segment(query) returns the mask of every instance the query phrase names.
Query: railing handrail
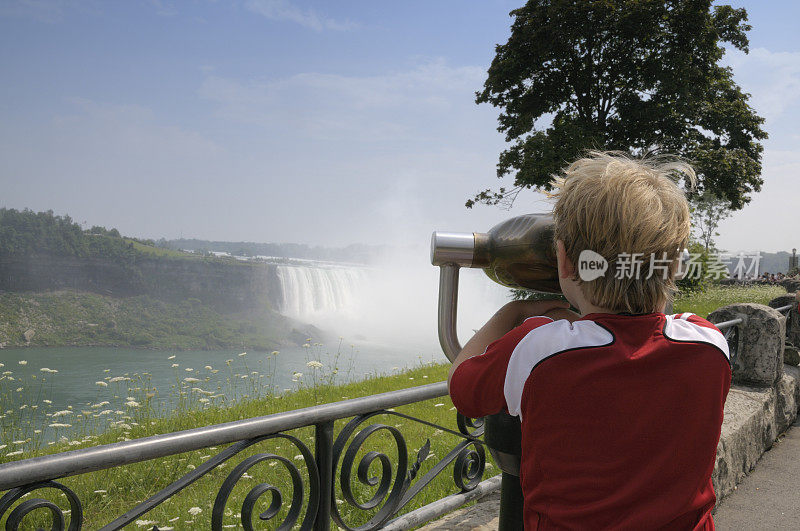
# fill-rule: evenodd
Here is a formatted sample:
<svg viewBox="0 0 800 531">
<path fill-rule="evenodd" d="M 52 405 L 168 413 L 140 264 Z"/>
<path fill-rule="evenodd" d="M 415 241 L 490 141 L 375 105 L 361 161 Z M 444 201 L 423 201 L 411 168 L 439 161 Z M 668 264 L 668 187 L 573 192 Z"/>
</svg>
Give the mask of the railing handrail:
<svg viewBox="0 0 800 531">
<path fill-rule="evenodd" d="M 722 330 L 742 323 L 745 321 L 741 318 L 738 318 L 714 324 L 720 330 Z M 794 303 L 780 307 L 774 309 L 781 313 L 786 312 L 790 310 L 794 307 Z"/>
<path fill-rule="evenodd" d="M 41 481 L 86 473 L 248 439 L 399 406 L 448 395 L 447 382 L 436 383 L 303 408 L 275 414 L 158 435 L 81 449 L 0 464 L 0 492 L 8 489 Z"/>
<path fill-rule="evenodd" d="M 716 328 L 720 330 L 723 330 L 734 326 L 743 323 L 743 318 L 737 318 L 735 319 L 718 323 L 715 324 Z"/>
</svg>

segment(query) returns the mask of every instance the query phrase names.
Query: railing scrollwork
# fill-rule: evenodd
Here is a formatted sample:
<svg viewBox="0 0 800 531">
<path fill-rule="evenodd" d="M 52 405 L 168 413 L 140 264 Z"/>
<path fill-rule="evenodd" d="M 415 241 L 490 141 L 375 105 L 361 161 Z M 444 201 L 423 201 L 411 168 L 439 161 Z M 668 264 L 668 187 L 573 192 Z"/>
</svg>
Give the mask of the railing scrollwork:
<svg viewBox="0 0 800 531">
<path fill-rule="evenodd" d="M 68 517 L 60 506 L 50 500 L 42 498 L 35 498 L 23 501 L 13 508 L 8 515 L 5 526 L 7 531 L 15 531 L 19 530 L 24 519 L 36 510 L 45 508 L 49 510 L 52 520 L 52 530 L 57 531 L 78 531 L 83 524 L 82 506 L 78 497 L 72 490 L 60 483 L 53 481 L 45 481 L 10 489 L 0 500 L 0 521 L 5 515 L 7 511 L 18 501 L 30 493 L 42 489 L 55 489 L 63 493 L 67 498 L 70 508 Z M 66 527 L 67 518 L 69 518 L 69 526 Z"/>
<path fill-rule="evenodd" d="M 220 531 L 230 523 L 232 514 L 245 531 L 267 526 L 271 529 L 329 529 L 331 520 L 344 529 L 360 531 L 379 528 L 398 515 L 419 493 L 452 464 L 454 492 L 470 492 L 480 483 L 486 466 L 486 455 L 482 443 L 483 421 L 456 415 L 457 430 L 396 411 L 393 407 L 447 395 L 446 384 L 442 382 L 370 397 L 376 406 L 371 411 L 365 398 L 317 406 L 313 416 L 297 414 L 310 410 L 302 410 L 171 434 L 47 456 L 0 465 L 0 487 L 9 489 L 0 499 L 0 522 L 4 519 L 6 530 L 17 531 L 32 518 L 41 523 L 49 511 L 52 530 L 80 530 L 84 521 L 84 510 L 77 493 L 53 479 L 223 444 L 229 445 L 102 528 L 106 531 L 117 530 L 132 524 L 170 498 L 246 450 L 249 455 L 241 459 L 222 480 L 211 506 L 210 528 Z M 433 454 L 430 436 L 412 452 L 398 424 L 387 422 L 391 418 L 401 418 L 431 428 L 434 436 L 449 433 L 461 439 L 441 459 Z M 289 443 L 300 452 L 292 459 L 267 450 L 253 453 L 254 446 L 278 439 Z M 54 489 L 63 493 L 69 504 L 69 511 L 44 497 L 22 499 L 41 489 Z M 303 427 L 313 427 L 317 434 L 313 450 L 299 438 L 286 432 Z M 240 433 L 252 433 L 253 421 L 264 424 L 261 434 L 242 438 Z M 350 418 L 335 438 L 333 429 L 335 420 Z M 139 459 L 130 459 L 132 444 L 140 454 L 149 454 Z M 241 506 L 238 515 L 228 507 L 234 501 Z M 255 486 L 241 483 L 244 477 L 256 481 Z M 28 484 L 20 484 L 25 476 L 36 480 Z M 120 462 L 109 461 L 109 455 L 118 455 Z M 364 514 L 359 523 L 349 522 L 360 514 Z M 51 479 L 36 479 L 49 474 Z"/>
</svg>

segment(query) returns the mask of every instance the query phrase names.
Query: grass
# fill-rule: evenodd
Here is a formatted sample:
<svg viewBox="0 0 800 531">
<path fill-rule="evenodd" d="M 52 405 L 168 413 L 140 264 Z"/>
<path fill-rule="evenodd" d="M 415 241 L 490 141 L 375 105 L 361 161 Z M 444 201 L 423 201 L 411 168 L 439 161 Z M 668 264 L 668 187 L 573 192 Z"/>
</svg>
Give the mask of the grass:
<svg viewBox="0 0 800 531">
<path fill-rule="evenodd" d="M 164 257 L 180 259 L 193 259 L 200 258 L 199 255 L 187 252 L 144 244 L 140 242 L 127 238 L 122 239 L 128 243 L 132 243 L 135 250 L 142 254 L 157 257 Z"/>
<path fill-rule="evenodd" d="M 204 391 L 202 377 L 194 381 L 178 380 L 175 385 L 180 395 L 176 411 L 161 416 L 149 406 L 150 389 L 145 376 L 104 385 L 123 405 L 98 403 L 66 413 L 50 411 L 45 398 L 47 387 L 57 382 L 57 375 L 44 373 L 38 381 L 39 388 L 27 396 L 25 410 L 5 410 L 0 416 L 4 440 L 0 441 L 0 463 L 14 460 L 250 418 L 445 380 L 448 366 L 443 364 L 423 366 L 386 375 L 376 375 L 358 382 L 336 385 L 336 375 L 310 364 L 303 379 L 295 391 L 278 396 L 259 396 L 256 380 L 248 381 L 247 398 L 236 401 L 216 401 L 210 391 Z M 142 463 L 66 478 L 59 481 L 76 492 L 84 505 L 85 529 L 95 529 L 107 523 L 204 462 L 224 448 L 218 446 Z M 300 451 L 286 438 L 274 438 L 262 442 L 241 453 L 140 518 L 129 528 L 192 529 L 209 527 L 214 498 L 228 473 L 247 456 L 265 453 L 281 456 L 298 468 L 305 480 L 307 476 Z M 386 453 L 395 475 L 398 451 L 388 428 L 397 428 L 405 439 L 411 463 L 428 439 L 431 453 L 422 463 L 417 477 L 431 469 L 460 439 L 448 432 L 390 414 L 382 414 L 361 425 L 380 423 L 387 427 L 371 435 L 357 453 L 351 483 L 355 499 L 364 504 L 375 492 L 377 488 L 360 482 L 357 467 L 363 458 L 371 460 L 371 451 Z M 287 514 L 292 491 L 284 463 L 273 457 L 254 465 L 237 484 L 226 506 L 223 526 L 239 528 L 242 502 L 253 487 L 266 481 L 282 491 L 284 502 L 273 525 Z M 704 316 L 714 309 L 735 302 L 766 302 L 784 292 L 780 287 L 756 286 L 752 287 L 713 287 L 705 293 L 683 297 L 675 304 L 676 312 L 689 311 Z M 78 424 L 82 427 L 45 444 L 36 435 L 9 428 L 10 419 L 33 415 L 33 405 L 53 424 Z M 456 431 L 456 416 L 451 400 L 447 396 L 397 408 L 396 412 L 413 416 Z M 450 465 L 403 510 L 411 510 L 455 492 Z M 341 461 L 336 476 L 335 504 L 351 527 L 365 523 L 377 510 L 355 510 L 343 494 L 340 482 Z M 13 372 L 0 376 L 0 402 L 9 403 L 18 383 L 8 378 Z M 289 433 L 313 450 L 313 427 L 297 429 Z M 381 477 L 381 459 L 372 459 L 360 476 L 367 478 Z M 41 512 L 30 516 L 25 524 L 48 525 L 47 517 Z M 266 510 L 271 500 L 268 494 L 259 498 L 256 513 Z M 499 472 L 487 454 L 486 478 Z M 338 436 L 346 420 L 336 421 L 334 435 Z M 5 440 L 12 431 L 19 440 Z"/>
<path fill-rule="evenodd" d="M 774 298 L 787 293 L 783 287 L 774 285 L 730 286 L 715 285 L 710 287 L 704 293 L 694 293 L 676 298 L 674 308 L 674 313 L 691 312 L 705 318 L 713 311 L 723 306 L 741 302 L 751 302 L 765 305 Z"/>
</svg>

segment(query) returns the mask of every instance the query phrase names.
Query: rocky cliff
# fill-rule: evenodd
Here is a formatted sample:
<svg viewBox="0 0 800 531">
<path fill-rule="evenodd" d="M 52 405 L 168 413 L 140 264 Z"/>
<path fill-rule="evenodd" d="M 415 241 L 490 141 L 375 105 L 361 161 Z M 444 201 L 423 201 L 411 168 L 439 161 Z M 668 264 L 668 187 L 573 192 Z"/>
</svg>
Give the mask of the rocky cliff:
<svg viewBox="0 0 800 531">
<path fill-rule="evenodd" d="M 139 257 L 128 263 L 92 258 L 78 258 L 66 256 L 31 255 L 26 257 L 0 260 L 0 290 L 18 292 L 70 289 L 120 297 L 147 295 L 169 302 L 176 302 L 192 298 L 197 299 L 220 312 L 237 312 L 246 310 L 276 308 L 281 296 L 280 285 L 274 265 L 262 263 L 200 258 Z"/>
</svg>

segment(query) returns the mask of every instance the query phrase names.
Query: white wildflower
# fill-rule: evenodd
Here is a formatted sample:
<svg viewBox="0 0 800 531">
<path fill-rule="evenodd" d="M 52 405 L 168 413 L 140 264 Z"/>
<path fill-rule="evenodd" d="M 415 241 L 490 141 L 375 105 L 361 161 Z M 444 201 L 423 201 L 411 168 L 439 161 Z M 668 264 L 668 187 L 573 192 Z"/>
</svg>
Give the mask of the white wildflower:
<svg viewBox="0 0 800 531">
<path fill-rule="evenodd" d="M 174 355 L 169 356 L 167 359 L 170 360 L 174 359 L 177 357 Z"/>
<path fill-rule="evenodd" d="M 242 357 L 246 355 L 247 353 L 245 352 L 243 352 L 237 355 L 240 357 Z"/>
<path fill-rule="evenodd" d="M 60 427 L 67 428 L 71 427 L 71 424 L 63 423 L 52 423 L 48 425 L 50 426 L 48 427 L 58 428 L 62 428 Z"/>
<path fill-rule="evenodd" d="M 106 382 L 102 381 L 97 381 L 96 384 L 97 385 L 101 387 L 106 387 L 109 385 Z"/>
<path fill-rule="evenodd" d="M 200 379 L 192 377 L 188 377 L 183 379 L 183 381 L 187 383 L 196 383 L 201 381 Z"/>
<path fill-rule="evenodd" d="M 125 403 L 126 406 L 134 408 L 139 407 L 140 405 L 139 403 L 133 400 L 130 400 Z"/>
<path fill-rule="evenodd" d="M 28 362 L 25 360 L 21 360 L 17 363 L 22 366 L 27 365 Z"/>
<path fill-rule="evenodd" d="M 17 450 L 19 451 L 16 451 L 5 454 L 7 456 L 5 457 L 10 457 L 18 455 L 20 455 L 24 452 L 21 450 Z"/>
<path fill-rule="evenodd" d="M 199 507 L 195 506 L 196 507 L 192 507 L 187 511 L 193 516 L 195 516 L 201 513 L 202 511 L 203 510 Z"/>
<path fill-rule="evenodd" d="M 324 367 L 322 363 L 318 361 L 310 361 L 306 363 L 307 367 L 316 369 Z"/>
<path fill-rule="evenodd" d="M 210 371 L 214 369 L 209 365 L 206 365 L 204 368 L 205 370 L 209 370 Z"/>
</svg>

